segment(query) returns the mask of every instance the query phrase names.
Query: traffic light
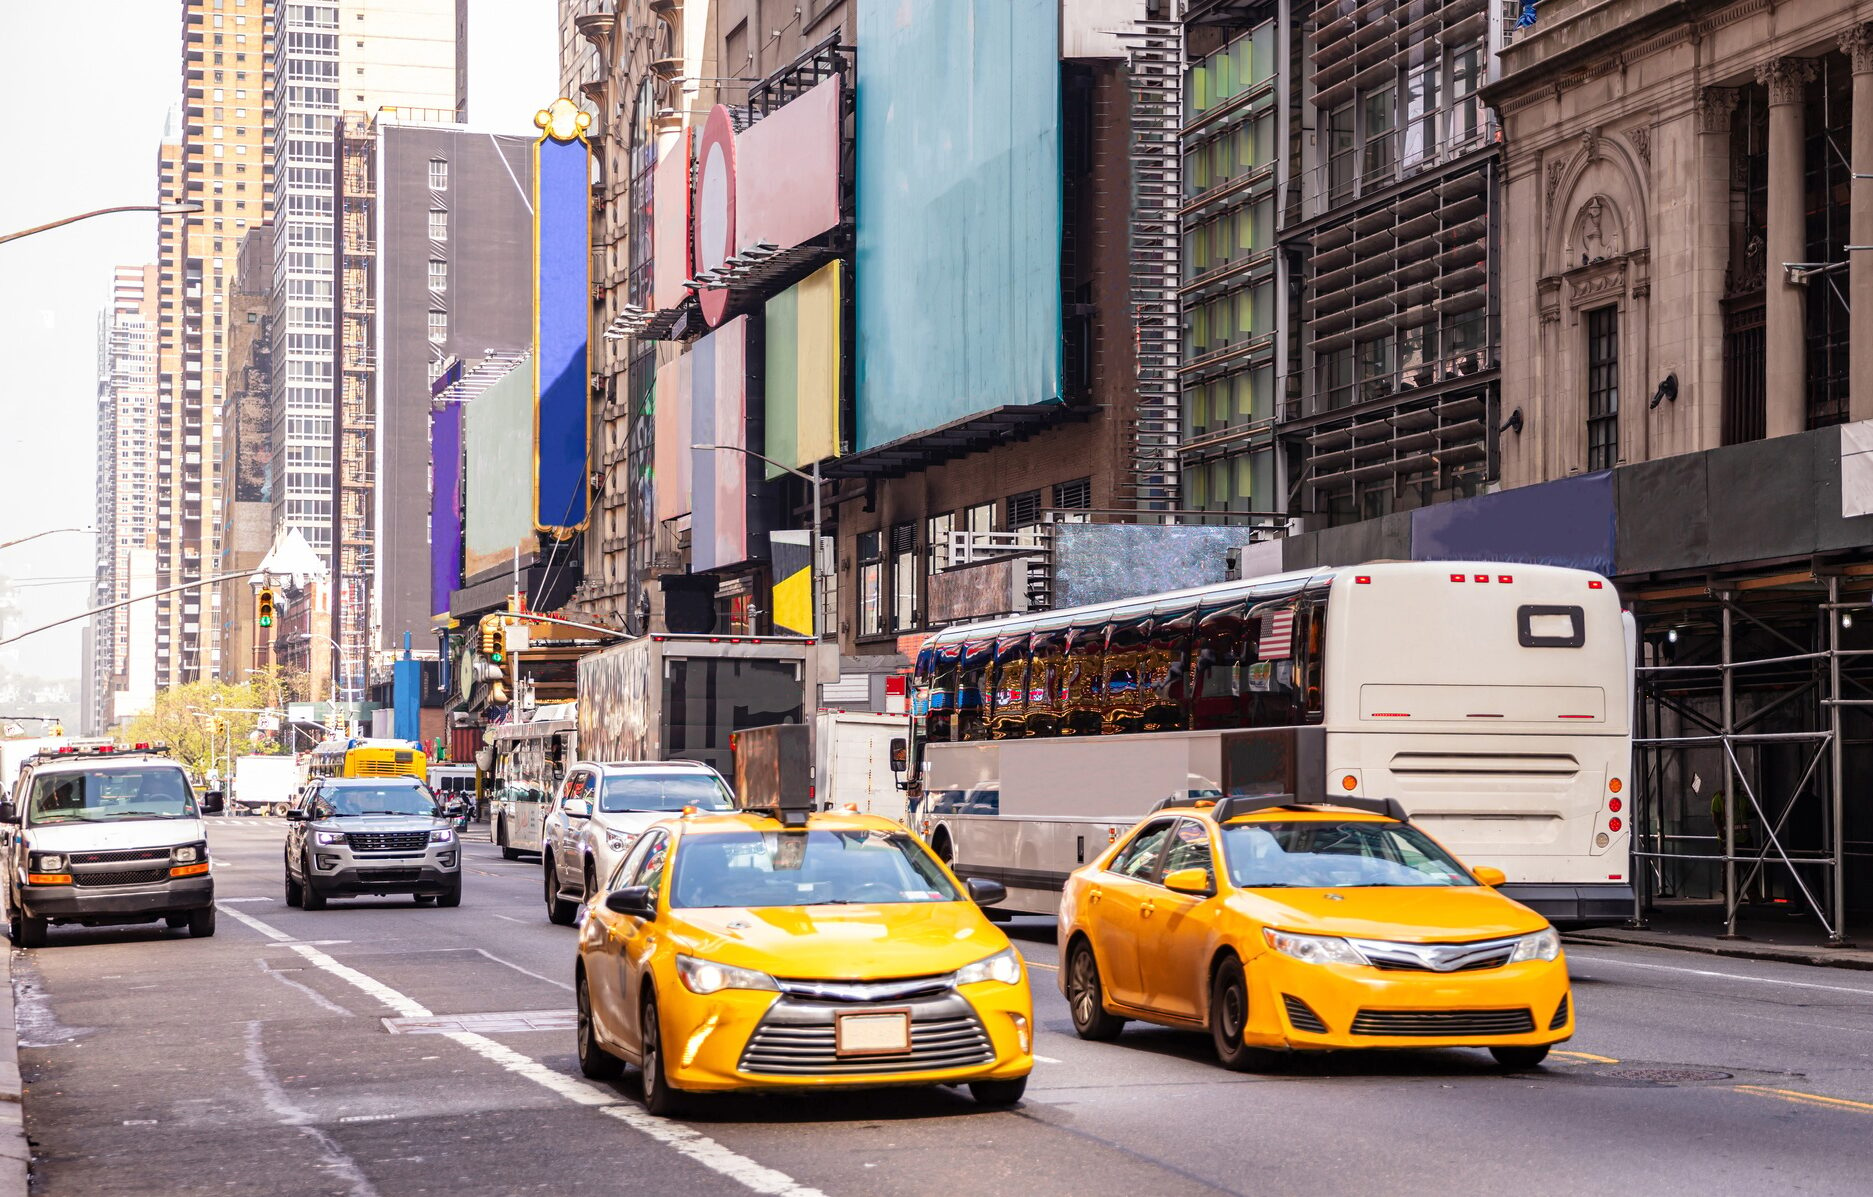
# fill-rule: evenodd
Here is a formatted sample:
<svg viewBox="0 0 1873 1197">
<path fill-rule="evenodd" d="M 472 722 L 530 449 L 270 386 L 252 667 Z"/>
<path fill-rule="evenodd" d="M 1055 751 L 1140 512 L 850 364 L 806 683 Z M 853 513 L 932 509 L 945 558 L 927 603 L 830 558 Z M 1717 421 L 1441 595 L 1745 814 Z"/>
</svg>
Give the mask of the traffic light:
<svg viewBox="0 0 1873 1197">
<path fill-rule="evenodd" d="M 259 627 L 270 628 L 274 625 L 275 617 L 275 596 L 272 587 L 261 587 L 257 593 L 257 623 Z"/>
<path fill-rule="evenodd" d="M 482 623 L 482 653 L 492 662 L 496 664 L 503 663 L 505 658 L 505 623 L 498 619 L 491 619 Z"/>
</svg>

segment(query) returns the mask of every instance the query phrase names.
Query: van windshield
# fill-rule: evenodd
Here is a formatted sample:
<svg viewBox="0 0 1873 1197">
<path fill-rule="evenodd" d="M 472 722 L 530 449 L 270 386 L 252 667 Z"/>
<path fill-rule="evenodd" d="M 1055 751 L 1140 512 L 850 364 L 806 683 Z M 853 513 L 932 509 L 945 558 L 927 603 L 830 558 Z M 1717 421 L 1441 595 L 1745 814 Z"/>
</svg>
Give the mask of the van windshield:
<svg viewBox="0 0 1873 1197">
<path fill-rule="evenodd" d="M 172 765 L 147 768 L 52 773 L 34 778 L 26 813 L 29 824 L 36 825 L 148 818 L 195 818 L 200 814 L 184 771 Z"/>
</svg>

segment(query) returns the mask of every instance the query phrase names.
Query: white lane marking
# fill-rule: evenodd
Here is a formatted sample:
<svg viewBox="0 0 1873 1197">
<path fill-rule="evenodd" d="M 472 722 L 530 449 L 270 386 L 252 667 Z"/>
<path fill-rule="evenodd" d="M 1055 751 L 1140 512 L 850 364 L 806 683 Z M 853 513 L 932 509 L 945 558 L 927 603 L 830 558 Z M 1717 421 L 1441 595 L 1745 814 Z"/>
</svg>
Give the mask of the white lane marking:
<svg viewBox="0 0 1873 1197">
<path fill-rule="evenodd" d="M 1060 1064 L 1064 1061 L 1055 1058 L 1035 1053 L 1032 1058 L 1038 1062 L 1050 1064 Z"/>
<path fill-rule="evenodd" d="M 257 961 L 262 971 L 303 994 L 315 1003 L 328 1011 L 344 1017 L 354 1017 L 353 1012 L 337 1004 L 310 987 L 269 967 L 265 960 Z"/>
<path fill-rule="evenodd" d="M 1658 971 L 1664 971 L 1783 987 L 1794 987 L 1854 994 L 1873 998 L 1873 989 L 1866 989 L 1743 975 L 1717 971 L 1636 962 L 1612 957 L 1583 956 L 1569 951 L 1568 959 L 1592 963 Z"/>
<path fill-rule="evenodd" d="M 569 991 L 573 990 L 574 986 L 570 983 L 552 978 L 525 968 L 519 965 L 496 956 L 482 948 L 472 949 L 491 961 L 502 965 L 528 976 Z"/>
<path fill-rule="evenodd" d="M 507 921 L 522 924 L 530 924 L 536 920 L 530 920 L 518 918 L 497 913 L 493 916 Z"/>
<path fill-rule="evenodd" d="M 280 1124 L 296 1128 L 314 1142 L 325 1161 L 324 1169 L 347 1182 L 354 1197 L 377 1197 L 377 1192 L 357 1165 L 330 1136 L 313 1123 L 310 1115 L 293 1104 L 289 1096 L 273 1077 L 267 1067 L 260 1039 L 260 1021 L 250 1021 L 245 1024 L 245 1056 L 244 1069 L 259 1089 L 263 1102 Z"/>
<path fill-rule="evenodd" d="M 275 899 L 265 896 L 248 896 L 244 897 L 221 897 L 216 899 L 216 904 L 221 905 L 227 903 L 240 903 L 271 902 Z"/>
<path fill-rule="evenodd" d="M 594 1107 L 752 1191 L 777 1197 L 825 1197 L 820 1191 L 800 1184 L 783 1173 L 760 1164 L 679 1123 L 650 1114 L 637 1107 L 620 1104 L 616 1093 L 554 1070 L 481 1034 L 448 1031 L 444 1036 L 508 1070 L 578 1104 Z M 286 945 L 317 967 L 343 979 L 406 1018 L 429 1018 L 433 1013 L 410 997 L 304 943 L 290 942 Z M 291 941 L 291 937 L 241 912 L 230 910 L 230 914 L 276 941 Z M 257 1023 L 249 1023 L 250 1037 L 257 1051 Z"/>
</svg>

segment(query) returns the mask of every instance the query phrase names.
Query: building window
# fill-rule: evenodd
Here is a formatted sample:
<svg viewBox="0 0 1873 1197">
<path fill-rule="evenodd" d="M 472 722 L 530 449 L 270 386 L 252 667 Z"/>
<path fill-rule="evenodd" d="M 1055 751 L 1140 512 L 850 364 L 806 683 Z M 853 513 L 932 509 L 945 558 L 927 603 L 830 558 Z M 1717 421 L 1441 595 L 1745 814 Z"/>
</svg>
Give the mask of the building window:
<svg viewBox="0 0 1873 1197">
<path fill-rule="evenodd" d="M 918 571 L 914 524 L 907 522 L 892 526 L 890 537 L 893 582 L 892 625 L 895 630 L 901 631 L 916 627 L 916 607 Z"/>
<path fill-rule="evenodd" d="M 963 530 L 968 534 L 971 540 L 967 556 L 972 557 L 977 550 L 974 540 L 979 537 L 985 537 L 995 530 L 995 518 L 996 504 L 992 502 L 971 507 L 963 512 Z M 952 561 L 952 564 L 967 563 Z"/>
<path fill-rule="evenodd" d="M 433 241 L 446 241 L 448 237 L 448 211 L 440 209 L 431 209 L 428 216 L 428 236 Z"/>
<path fill-rule="evenodd" d="M 1010 495 L 1006 502 L 1007 530 L 1018 534 L 1017 542 L 1024 545 L 1036 545 L 1039 541 L 1039 527 L 1041 519 L 1041 492 L 1037 489 Z"/>
<path fill-rule="evenodd" d="M 857 535 L 859 619 L 859 636 L 877 636 L 883 632 L 882 572 L 882 535 L 876 531 Z"/>
<path fill-rule="evenodd" d="M 428 164 L 429 189 L 433 191 L 441 191 L 448 189 L 449 179 L 449 163 L 443 159 L 431 159 Z"/>
<path fill-rule="evenodd" d="M 1587 360 L 1587 431 L 1588 445 L 1587 468 L 1591 470 L 1610 469 L 1618 460 L 1618 379 L 1619 359 L 1617 306 L 1607 306 L 1586 313 L 1588 351 Z"/>
<path fill-rule="evenodd" d="M 448 331 L 448 317 L 446 312 L 432 309 L 428 314 L 428 338 L 431 342 L 440 343 L 447 339 Z"/>
<path fill-rule="evenodd" d="M 428 264 L 428 285 L 430 290 L 437 292 L 443 292 L 447 290 L 448 276 L 448 264 L 445 260 L 431 259 Z"/>
<path fill-rule="evenodd" d="M 927 521 L 928 567 L 930 573 L 935 574 L 948 567 L 951 559 L 951 533 L 956 529 L 956 518 L 954 513 L 946 513 L 930 517 Z"/>
<path fill-rule="evenodd" d="M 1058 513 L 1090 511 L 1092 504 L 1090 478 L 1082 478 L 1054 485 L 1052 506 Z M 1084 515 L 1060 515 L 1063 522 L 1086 522 L 1088 517 Z"/>
</svg>

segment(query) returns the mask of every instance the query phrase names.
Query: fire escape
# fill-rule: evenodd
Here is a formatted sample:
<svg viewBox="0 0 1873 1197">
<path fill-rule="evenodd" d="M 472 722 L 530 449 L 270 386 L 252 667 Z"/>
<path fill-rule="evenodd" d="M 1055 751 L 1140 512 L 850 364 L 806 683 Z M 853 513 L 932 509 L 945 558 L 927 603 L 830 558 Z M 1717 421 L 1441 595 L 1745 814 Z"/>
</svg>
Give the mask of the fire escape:
<svg viewBox="0 0 1873 1197">
<path fill-rule="evenodd" d="M 335 623 L 344 695 L 349 702 L 363 698 L 369 674 L 373 462 L 372 449 L 375 433 L 373 390 L 375 348 L 370 337 L 375 306 L 372 283 L 375 248 L 373 240 L 374 181 L 372 174 L 374 139 L 365 118 L 352 113 L 340 124 L 339 137 L 342 179 L 337 265 L 339 385 L 334 470 L 334 558 L 336 581 Z"/>
</svg>

